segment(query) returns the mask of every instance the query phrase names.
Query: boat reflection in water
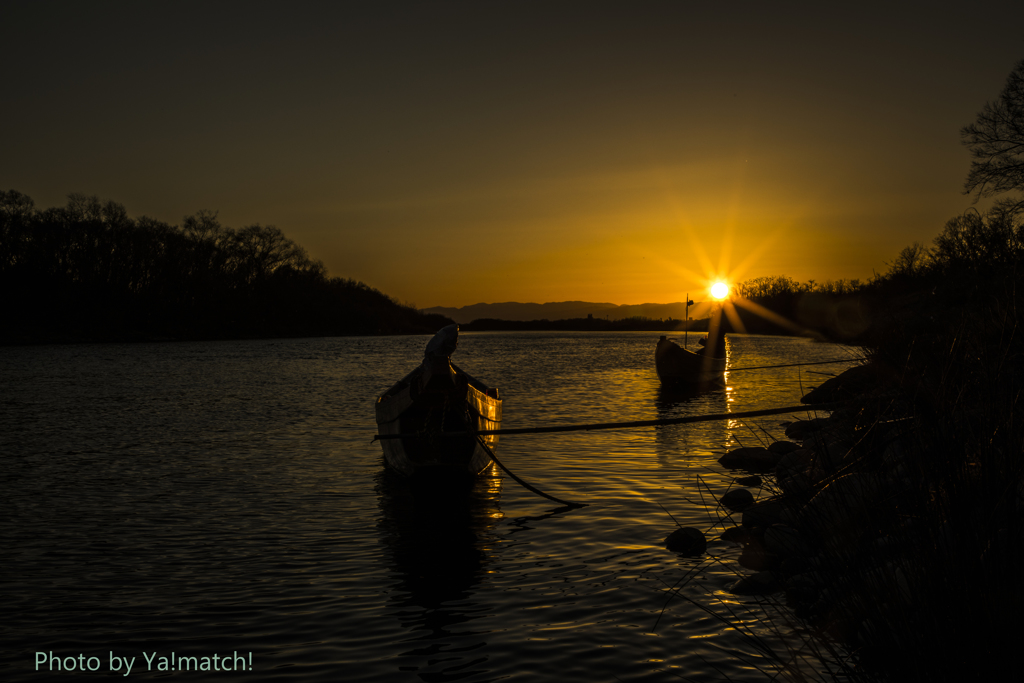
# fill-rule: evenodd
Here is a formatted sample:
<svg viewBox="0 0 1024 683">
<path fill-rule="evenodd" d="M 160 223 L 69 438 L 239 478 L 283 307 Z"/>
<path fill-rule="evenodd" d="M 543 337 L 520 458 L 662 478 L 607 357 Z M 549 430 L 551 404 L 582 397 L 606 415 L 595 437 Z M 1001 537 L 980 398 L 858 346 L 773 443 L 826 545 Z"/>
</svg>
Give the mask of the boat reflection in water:
<svg viewBox="0 0 1024 683">
<path fill-rule="evenodd" d="M 731 390 L 726 381 L 727 373 L 717 373 L 714 381 L 691 383 L 659 382 L 654 399 L 657 419 L 663 419 L 725 413 L 729 412 L 729 395 Z M 729 442 L 729 424 L 726 420 L 678 425 L 669 425 L 655 428 L 655 445 L 659 463 L 665 467 L 679 466 L 681 459 L 687 461 L 709 455 L 708 444 L 721 444 L 724 448 Z M 727 359 L 722 359 L 722 365 L 726 365 Z M 725 345 L 728 352 L 729 346 L 727 341 Z"/>
<path fill-rule="evenodd" d="M 490 608 L 474 603 L 473 596 L 491 561 L 496 540 L 494 527 L 503 517 L 500 507 L 501 473 L 493 464 L 475 477 L 469 488 L 429 488 L 384 466 L 376 478 L 380 513 L 378 533 L 385 550 L 383 555 L 392 581 L 389 599 L 389 612 L 399 620 L 402 631 L 410 634 L 409 647 L 396 658 L 396 664 L 404 673 L 414 672 L 425 680 L 449 680 L 487 673 L 487 657 L 482 651 L 487 631 L 470 623 L 493 612 Z M 457 647 L 452 645 L 453 638 L 459 642 Z"/>
</svg>

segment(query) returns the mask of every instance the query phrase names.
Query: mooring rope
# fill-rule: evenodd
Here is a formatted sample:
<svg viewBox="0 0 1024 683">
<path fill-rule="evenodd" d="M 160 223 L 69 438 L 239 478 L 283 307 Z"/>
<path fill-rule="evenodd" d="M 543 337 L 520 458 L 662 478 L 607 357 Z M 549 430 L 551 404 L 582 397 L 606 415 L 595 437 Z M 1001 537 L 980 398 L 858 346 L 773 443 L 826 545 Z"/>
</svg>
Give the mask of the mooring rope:
<svg viewBox="0 0 1024 683">
<path fill-rule="evenodd" d="M 494 462 L 507 474 L 518 483 L 528 490 L 536 494 L 562 505 L 574 508 L 586 507 L 589 504 L 575 503 L 562 500 L 543 492 L 524 481 L 512 472 L 499 460 L 480 434 L 477 434 L 477 439 L 479 443 L 486 451 Z"/>
<path fill-rule="evenodd" d="M 824 411 L 833 410 L 841 404 L 835 403 L 826 404 L 807 404 L 796 406 L 731 413 L 691 416 L 639 421 L 566 425 L 543 427 L 501 429 L 489 430 L 435 433 L 431 436 L 450 438 L 470 436 L 549 433 L 560 432 L 631 428 L 694 423 L 720 420 L 758 417 L 805 411 Z M 401 433 L 397 434 L 376 434 L 372 441 L 386 439 L 419 438 L 425 435 L 415 433 Z"/>
<path fill-rule="evenodd" d="M 810 362 L 789 364 L 762 366 L 757 366 L 734 368 L 727 368 L 726 372 L 733 372 L 745 370 L 782 368 L 812 365 L 828 364 L 848 362 L 860 362 L 866 360 L 862 358 L 853 358 L 851 359 L 841 359 L 825 361 Z"/>
</svg>

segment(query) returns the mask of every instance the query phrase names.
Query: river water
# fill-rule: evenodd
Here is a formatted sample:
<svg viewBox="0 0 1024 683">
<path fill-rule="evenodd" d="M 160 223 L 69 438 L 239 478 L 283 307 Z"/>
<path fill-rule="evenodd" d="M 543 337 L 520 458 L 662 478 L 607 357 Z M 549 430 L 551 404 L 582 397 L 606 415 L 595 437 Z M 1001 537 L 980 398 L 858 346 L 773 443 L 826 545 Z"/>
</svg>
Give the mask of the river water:
<svg viewBox="0 0 1024 683">
<path fill-rule="evenodd" d="M 384 468 L 373 417 L 373 399 L 418 363 L 429 337 L 413 336 L 0 348 L 0 473 L 3 618 L 0 622 L 0 678 L 6 681 L 174 676 L 181 680 L 512 681 L 593 681 L 764 680 L 766 664 L 750 634 L 783 649 L 800 637 L 762 621 L 765 605 L 726 590 L 737 579 L 739 547 L 713 539 L 704 558 L 681 558 L 661 545 L 677 523 L 715 533 L 732 524 L 713 504 L 737 476 L 715 462 L 727 449 L 781 438 L 785 416 L 636 429 L 501 437 L 496 454 L 520 477 L 553 495 L 588 506 L 568 511 L 523 489 L 496 469 L 478 480 L 467 504 L 435 513 Z M 848 364 L 731 372 L 726 387 L 696 397 L 667 394 L 660 387 L 652 361 L 658 333 L 463 333 L 452 361 L 501 392 L 505 427 L 640 420 L 796 405 L 807 389 Z M 857 349 L 785 337 L 729 335 L 730 368 L 855 358 Z"/>
</svg>

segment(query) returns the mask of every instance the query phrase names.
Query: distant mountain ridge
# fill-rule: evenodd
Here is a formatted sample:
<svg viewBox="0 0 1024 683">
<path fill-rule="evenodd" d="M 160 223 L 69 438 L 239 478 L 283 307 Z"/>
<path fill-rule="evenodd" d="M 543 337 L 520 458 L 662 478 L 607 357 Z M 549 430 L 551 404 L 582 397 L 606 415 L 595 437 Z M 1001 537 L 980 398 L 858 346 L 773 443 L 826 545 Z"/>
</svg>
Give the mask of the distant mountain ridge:
<svg viewBox="0 0 1024 683">
<path fill-rule="evenodd" d="M 423 314 L 441 314 L 463 325 L 474 320 L 488 318 L 517 321 L 552 320 L 593 317 L 614 320 L 635 317 L 684 320 L 686 316 L 685 302 L 659 304 L 649 303 L 630 305 L 576 301 L 532 303 L 509 302 L 499 303 L 481 303 L 460 307 L 435 307 L 420 309 Z M 699 318 L 706 314 L 707 307 L 699 302 L 694 306 L 690 306 L 689 315 L 693 318 Z"/>
</svg>

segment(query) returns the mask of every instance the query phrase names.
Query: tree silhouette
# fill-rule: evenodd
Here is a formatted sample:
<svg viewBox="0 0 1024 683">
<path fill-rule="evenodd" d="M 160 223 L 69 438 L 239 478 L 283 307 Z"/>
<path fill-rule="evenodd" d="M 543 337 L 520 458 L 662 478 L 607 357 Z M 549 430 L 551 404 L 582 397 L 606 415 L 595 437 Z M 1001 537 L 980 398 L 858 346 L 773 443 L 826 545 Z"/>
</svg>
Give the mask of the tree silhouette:
<svg viewBox="0 0 1024 683">
<path fill-rule="evenodd" d="M 281 267 L 286 266 L 303 269 L 311 264 L 304 249 L 283 235 L 281 230 L 273 226 L 263 226 L 257 224 L 240 229 L 233 234 L 231 244 L 234 260 L 234 268 L 247 285 L 259 280 L 264 280 Z"/>
<path fill-rule="evenodd" d="M 1020 60 L 1010 74 L 1002 92 L 995 102 L 986 103 L 973 124 L 964 127 L 961 131 L 961 142 L 970 149 L 973 160 L 965 185 L 965 194 L 977 193 L 976 199 L 995 196 L 1009 191 L 1024 192 L 1024 60 Z M 1005 199 L 1000 203 L 1016 212 L 1024 208 L 1024 198 Z"/>
<path fill-rule="evenodd" d="M 934 263 L 943 269 L 947 275 L 962 271 L 995 274 L 1005 267 L 1014 268 L 1024 257 L 1024 225 L 1016 217 L 1016 211 L 1008 204 L 1002 204 L 983 214 L 970 210 L 948 221 L 943 230 L 934 240 L 935 247 L 933 255 Z"/>
<path fill-rule="evenodd" d="M 251 225 L 237 230 L 220 225 L 215 212 L 201 211 L 185 218 L 180 228 L 148 217 L 130 218 L 123 204 L 72 193 L 65 206 L 38 211 L 30 198 L 16 191 L 0 192 L 0 343 L 167 339 L 219 339 L 223 338 L 432 332 L 452 322 L 440 316 L 427 316 L 360 282 L 327 276 L 323 263 L 310 259 L 305 250 L 274 226 Z"/>
<path fill-rule="evenodd" d="M 912 278 L 924 272 L 930 263 L 931 253 L 929 248 L 916 241 L 903 249 L 890 265 L 887 277 L 894 278 Z"/>
</svg>

